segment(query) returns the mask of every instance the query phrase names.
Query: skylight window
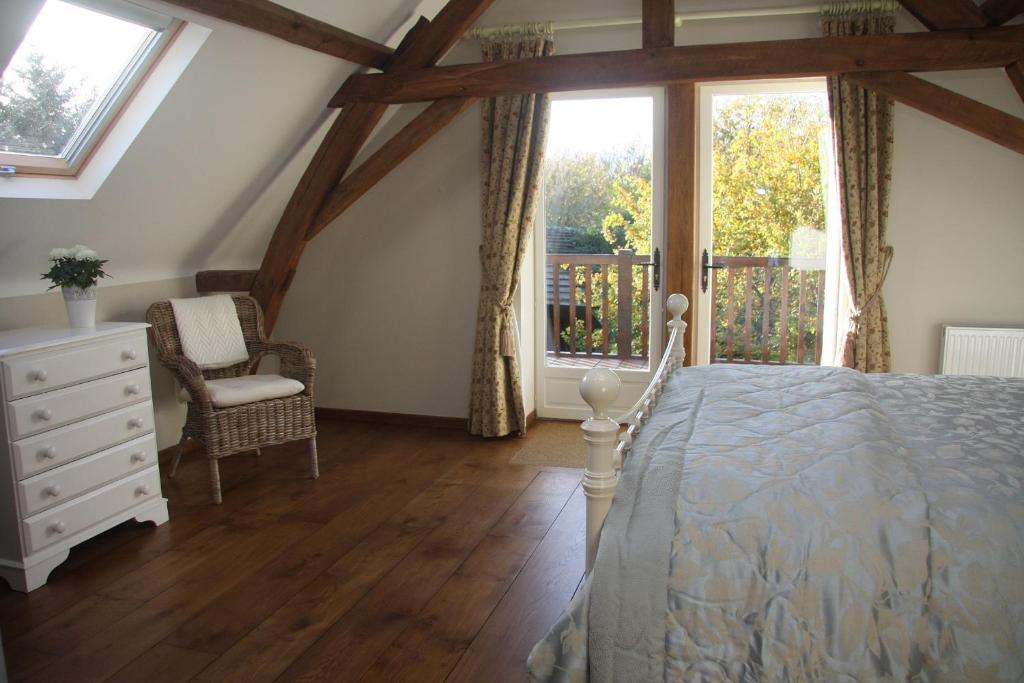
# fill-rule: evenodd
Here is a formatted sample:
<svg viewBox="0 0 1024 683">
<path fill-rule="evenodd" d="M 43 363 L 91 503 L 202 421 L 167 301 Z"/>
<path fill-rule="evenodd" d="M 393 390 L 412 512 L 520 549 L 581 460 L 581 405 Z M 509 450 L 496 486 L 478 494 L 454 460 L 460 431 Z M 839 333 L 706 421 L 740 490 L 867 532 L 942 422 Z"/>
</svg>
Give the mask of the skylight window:
<svg viewBox="0 0 1024 683">
<path fill-rule="evenodd" d="M 32 173 L 74 175 L 135 90 L 173 32 L 176 22 L 171 18 L 119 0 L 46 0 L 32 25 L 0 77 L 0 164 L 15 167 L 17 174 Z"/>
</svg>

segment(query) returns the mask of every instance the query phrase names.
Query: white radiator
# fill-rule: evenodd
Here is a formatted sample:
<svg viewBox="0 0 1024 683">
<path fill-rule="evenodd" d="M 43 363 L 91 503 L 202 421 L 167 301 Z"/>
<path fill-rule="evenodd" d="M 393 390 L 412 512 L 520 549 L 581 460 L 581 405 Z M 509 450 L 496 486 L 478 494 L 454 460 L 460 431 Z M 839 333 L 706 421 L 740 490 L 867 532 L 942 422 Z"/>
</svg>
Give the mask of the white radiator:
<svg viewBox="0 0 1024 683">
<path fill-rule="evenodd" d="M 955 375 L 983 375 L 1007 377 L 1024 377 L 1024 329 L 1006 328 L 985 328 L 944 325 L 940 363 L 940 373 Z"/>
</svg>

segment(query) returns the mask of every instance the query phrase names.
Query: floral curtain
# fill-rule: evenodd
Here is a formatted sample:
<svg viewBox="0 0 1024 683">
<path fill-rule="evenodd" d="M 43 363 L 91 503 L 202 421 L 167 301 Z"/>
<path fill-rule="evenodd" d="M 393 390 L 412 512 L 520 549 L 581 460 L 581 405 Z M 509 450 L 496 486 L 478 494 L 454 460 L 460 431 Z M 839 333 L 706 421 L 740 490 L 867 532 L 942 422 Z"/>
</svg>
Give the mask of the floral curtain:
<svg viewBox="0 0 1024 683">
<path fill-rule="evenodd" d="M 893 136 L 893 101 L 850 83 L 841 77 L 829 78 L 829 98 L 835 138 L 841 212 L 843 252 L 851 302 L 851 314 L 843 348 L 842 364 L 866 372 L 888 372 L 892 367 L 887 315 L 882 294 L 882 288 L 893 257 L 893 250 L 886 240 L 890 194 Z M 892 33 L 894 29 L 894 2 L 876 2 L 873 9 L 880 11 L 863 12 L 864 3 L 840 3 L 827 10 L 823 18 L 823 32 L 830 36 L 846 36 Z"/>
<path fill-rule="evenodd" d="M 518 330 L 512 303 L 519 281 L 521 266 L 531 234 L 548 127 L 549 96 L 544 94 L 492 98 L 483 102 L 482 199 L 481 285 L 473 363 L 469 420 L 469 433 L 490 437 L 526 432 L 526 422 L 518 348 Z M 535 35 L 502 36 L 482 43 L 484 62 L 547 56 L 554 52 L 551 34 L 538 31 Z"/>
</svg>

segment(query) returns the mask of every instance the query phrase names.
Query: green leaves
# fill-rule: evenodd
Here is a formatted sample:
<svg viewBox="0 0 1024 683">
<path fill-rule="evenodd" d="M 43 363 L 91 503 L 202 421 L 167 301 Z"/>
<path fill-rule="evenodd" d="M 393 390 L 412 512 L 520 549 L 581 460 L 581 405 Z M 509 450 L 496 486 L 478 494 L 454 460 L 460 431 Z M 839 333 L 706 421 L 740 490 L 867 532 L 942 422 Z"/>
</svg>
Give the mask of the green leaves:
<svg viewBox="0 0 1024 683">
<path fill-rule="evenodd" d="M 43 55 L 35 53 L 28 57 L 28 65 L 17 70 L 17 78 L 5 78 L 0 84 L 0 150 L 15 152 L 56 156 L 61 154 L 95 99 L 95 92 L 86 97 L 79 97 L 79 85 L 67 82 L 67 74 L 61 65 L 46 65 Z"/>
<path fill-rule="evenodd" d="M 96 284 L 100 278 L 109 277 L 102 268 L 109 260 L 95 259 L 82 259 L 71 257 L 61 257 L 53 260 L 49 271 L 41 275 L 41 279 L 48 280 L 52 283 L 48 290 L 58 287 L 77 287 L 86 289 Z"/>
<path fill-rule="evenodd" d="M 825 200 L 819 147 L 829 126 L 827 107 L 818 95 L 746 95 L 717 98 L 713 132 L 714 254 L 733 256 L 789 256 L 792 234 L 801 226 L 825 230 Z"/>
</svg>

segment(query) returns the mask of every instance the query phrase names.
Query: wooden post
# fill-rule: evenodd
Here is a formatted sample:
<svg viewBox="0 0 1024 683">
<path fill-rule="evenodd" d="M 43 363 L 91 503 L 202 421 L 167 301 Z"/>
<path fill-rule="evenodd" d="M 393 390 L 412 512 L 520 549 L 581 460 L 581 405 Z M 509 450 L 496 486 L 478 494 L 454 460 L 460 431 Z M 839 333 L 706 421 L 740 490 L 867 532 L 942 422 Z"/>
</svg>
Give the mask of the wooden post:
<svg viewBox="0 0 1024 683">
<path fill-rule="evenodd" d="M 593 320 L 592 281 L 593 273 L 591 265 L 584 265 L 585 285 L 585 325 L 586 355 L 590 356 L 593 355 Z"/>
<path fill-rule="evenodd" d="M 697 100 L 695 83 L 673 85 L 666 88 L 666 198 L 667 206 L 665 291 L 682 293 L 692 300 L 697 300 L 699 271 L 698 265 L 696 195 L 697 173 Z M 693 323 L 693 312 L 688 307 L 683 318 L 689 323 L 685 339 L 690 364 L 694 362 L 695 327 Z"/>
<path fill-rule="evenodd" d="M 623 359 L 631 357 L 632 297 L 632 269 L 634 252 L 629 249 L 621 249 L 617 251 L 618 285 L 618 332 L 617 336 L 618 352 L 618 357 Z"/>
<path fill-rule="evenodd" d="M 576 284 L 575 279 L 576 267 L 571 261 L 567 264 L 568 280 L 568 297 L 569 305 L 568 310 L 569 332 L 569 347 L 570 355 L 574 356 L 577 354 L 576 333 Z"/>
<path fill-rule="evenodd" d="M 560 355 L 560 345 L 561 341 L 560 334 L 560 274 L 560 265 L 556 260 L 550 264 L 552 269 L 552 316 L 554 353 L 556 357 Z"/>
<path fill-rule="evenodd" d="M 604 520 L 610 509 L 617 483 L 617 477 L 614 466 L 614 454 L 620 425 L 608 415 L 608 410 L 619 395 L 621 384 L 616 374 L 608 368 L 595 368 L 586 373 L 580 385 L 580 394 L 593 411 L 593 416 L 581 424 L 587 449 L 586 464 L 582 484 L 586 498 L 587 513 L 586 520 L 586 570 L 588 574 L 592 569 Z"/>
</svg>

